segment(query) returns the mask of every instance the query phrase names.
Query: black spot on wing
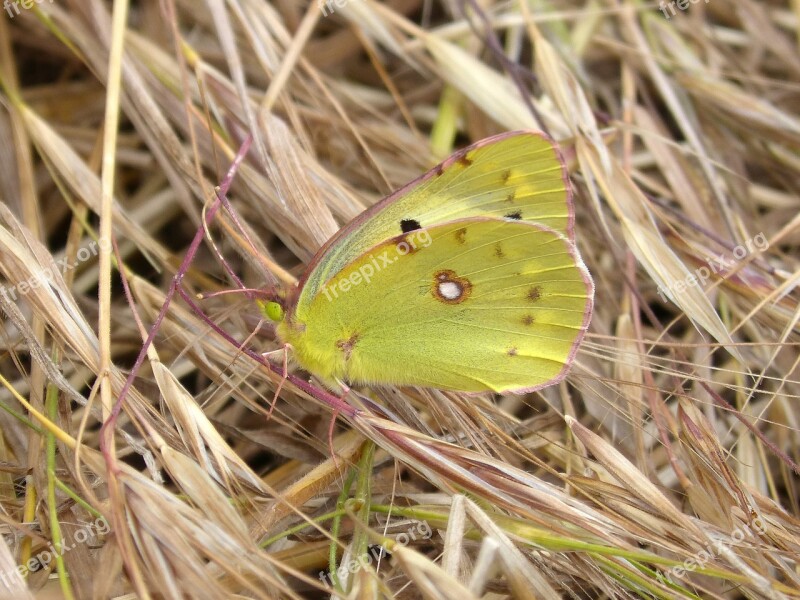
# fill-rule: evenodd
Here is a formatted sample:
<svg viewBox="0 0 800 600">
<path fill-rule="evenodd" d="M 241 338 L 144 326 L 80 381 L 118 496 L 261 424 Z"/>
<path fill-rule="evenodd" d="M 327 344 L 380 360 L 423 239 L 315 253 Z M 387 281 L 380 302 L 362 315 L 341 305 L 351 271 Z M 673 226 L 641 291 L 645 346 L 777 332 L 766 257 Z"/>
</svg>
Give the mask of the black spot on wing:
<svg viewBox="0 0 800 600">
<path fill-rule="evenodd" d="M 516 211 L 505 215 L 503 216 L 507 219 L 516 220 L 521 220 L 522 218 L 521 211 Z"/>
<path fill-rule="evenodd" d="M 401 229 L 403 233 L 408 233 L 417 230 L 421 229 L 421 225 L 420 222 L 414 219 L 402 219 L 400 222 Z"/>
</svg>

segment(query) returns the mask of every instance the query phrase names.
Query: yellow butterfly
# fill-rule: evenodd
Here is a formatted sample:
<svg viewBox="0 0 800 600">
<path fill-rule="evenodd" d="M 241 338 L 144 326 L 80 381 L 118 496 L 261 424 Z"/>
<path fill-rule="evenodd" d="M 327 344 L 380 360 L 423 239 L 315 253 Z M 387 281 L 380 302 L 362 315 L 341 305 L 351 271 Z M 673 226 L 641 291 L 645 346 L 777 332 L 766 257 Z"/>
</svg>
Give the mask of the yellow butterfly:
<svg viewBox="0 0 800 600">
<path fill-rule="evenodd" d="M 283 299 L 265 303 L 264 312 L 277 323 L 277 337 L 291 349 L 299 365 L 333 388 L 338 383 L 378 385 L 408 385 L 471 392 L 530 392 L 563 379 L 590 322 L 595 287 L 574 243 L 574 211 L 566 166 L 554 142 L 539 132 L 520 131 L 497 135 L 470 145 L 370 208 L 342 229 L 319 250 L 296 287 Z"/>
</svg>

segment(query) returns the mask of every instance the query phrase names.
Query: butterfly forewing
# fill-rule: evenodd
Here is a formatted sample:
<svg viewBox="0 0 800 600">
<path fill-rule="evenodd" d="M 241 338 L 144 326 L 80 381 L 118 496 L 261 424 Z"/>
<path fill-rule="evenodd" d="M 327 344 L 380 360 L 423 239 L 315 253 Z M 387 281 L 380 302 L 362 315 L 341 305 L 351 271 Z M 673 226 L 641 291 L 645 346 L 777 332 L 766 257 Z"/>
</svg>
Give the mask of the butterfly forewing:
<svg viewBox="0 0 800 600">
<path fill-rule="evenodd" d="M 341 230 L 316 257 L 303 281 L 299 301 L 308 302 L 319 292 L 320 286 L 364 252 L 384 241 L 414 228 L 425 228 L 468 217 L 508 218 L 538 223 L 560 232 L 569 239 L 573 239 L 573 211 L 568 175 L 558 149 L 549 138 L 538 132 L 523 131 L 506 133 L 483 140 L 456 153 L 441 164 L 372 207 Z"/>
</svg>

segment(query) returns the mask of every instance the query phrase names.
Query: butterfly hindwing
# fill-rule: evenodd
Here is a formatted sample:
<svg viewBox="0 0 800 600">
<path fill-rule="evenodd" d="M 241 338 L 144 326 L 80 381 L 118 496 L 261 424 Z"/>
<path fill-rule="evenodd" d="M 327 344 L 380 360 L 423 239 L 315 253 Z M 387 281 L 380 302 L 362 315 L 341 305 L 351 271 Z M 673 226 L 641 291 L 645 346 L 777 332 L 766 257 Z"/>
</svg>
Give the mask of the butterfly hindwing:
<svg viewBox="0 0 800 600">
<path fill-rule="evenodd" d="M 544 226 L 519 220 L 473 217 L 415 229 L 369 248 L 323 284 L 311 302 L 298 304 L 279 328 L 279 335 L 292 345 L 300 363 L 324 379 L 366 383 L 411 385 L 468 391 L 527 391 L 547 385 L 562 377 L 588 325 L 594 286 L 574 247 L 566 235 Z"/>
</svg>

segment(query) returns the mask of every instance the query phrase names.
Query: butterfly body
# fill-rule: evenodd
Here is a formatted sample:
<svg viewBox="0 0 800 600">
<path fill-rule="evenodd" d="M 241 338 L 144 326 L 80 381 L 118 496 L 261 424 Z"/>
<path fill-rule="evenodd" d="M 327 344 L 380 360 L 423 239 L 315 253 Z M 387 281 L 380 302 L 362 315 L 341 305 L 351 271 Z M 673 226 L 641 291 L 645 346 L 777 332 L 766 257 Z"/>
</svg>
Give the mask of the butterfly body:
<svg viewBox="0 0 800 600">
<path fill-rule="evenodd" d="M 527 392 L 553 383 L 564 376 L 590 320 L 594 286 L 572 240 L 573 217 L 566 171 L 553 143 L 539 134 L 520 132 L 501 135 L 468 147 L 364 213 L 335 236 L 317 253 L 276 327 L 278 337 L 292 348 L 296 362 L 331 386 L 337 381 L 374 385 L 408 385 L 473 392 Z"/>
</svg>

